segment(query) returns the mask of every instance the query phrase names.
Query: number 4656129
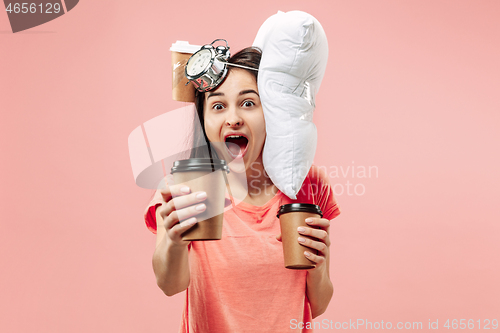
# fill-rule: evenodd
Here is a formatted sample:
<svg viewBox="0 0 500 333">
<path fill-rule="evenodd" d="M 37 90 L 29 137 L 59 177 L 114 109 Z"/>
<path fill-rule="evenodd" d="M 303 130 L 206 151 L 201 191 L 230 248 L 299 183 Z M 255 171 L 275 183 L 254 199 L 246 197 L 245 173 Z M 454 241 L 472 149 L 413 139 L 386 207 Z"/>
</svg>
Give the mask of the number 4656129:
<svg viewBox="0 0 500 333">
<path fill-rule="evenodd" d="M 59 13 L 61 10 L 61 5 L 58 3 L 46 3 L 42 4 L 42 3 L 38 4 L 38 8 L 36 3 L 9 3 L 5 10 L 10 13 L 17 13 Z M 44 11 L 43 5 L 45 5 L 45 12 Z"/>
<path fill-rule="evenodd" d="M 491 320 L 489 319 L 484 319 L 483 321 L 483 325 L 481 328 L 481 321 L 479 318 L 476 322 L 472 319 L 467 320 L 465 319 L 459 319 L 461 320 L 455 319 L 451 320 L 451 326 L 450 323 L 450 319 L 448 319 L 443 326 L 449 329 L 451 328 L 454 329 L 474 329 L 475 327 L 478 329 L 497 329 L 498 327 L 498 320 L 496 319 Z"/>
</svg>

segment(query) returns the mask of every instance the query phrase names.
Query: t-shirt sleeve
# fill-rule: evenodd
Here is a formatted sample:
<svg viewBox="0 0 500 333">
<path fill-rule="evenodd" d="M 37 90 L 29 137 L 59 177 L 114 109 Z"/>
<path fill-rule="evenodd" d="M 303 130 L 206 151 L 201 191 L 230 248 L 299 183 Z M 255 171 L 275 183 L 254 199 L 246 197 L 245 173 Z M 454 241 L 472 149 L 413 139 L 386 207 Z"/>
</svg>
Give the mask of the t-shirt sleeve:
<svg viewBox="0 0 500 333">
<path fill-rule="evenodd" d="M 313 165 L 310 171 L 310 177 L 313 189 L 316 195 L 315 198 L 317 206 L 319 205 L 323 213 L 323 218 L 330 220 L 336 217 L 341 213 L 340 208 L 334 196 L 333 189 L 328 178 L 328 176 L 324 170 L 320 168 Z"/>
<path fill-rule="evenodd" d="M 161 200 L 161 195 L 160 190 L 156 190 L 155 194 L 153 198 L 149 203 L 144 212 L 144 221 L 146 222 L 146 226 L 152 233 L 156 234 L 156 207 L 160 206 L 162 201 Z"/>
<path fill-rule="evenodd" d="M 157 230 L 156 215 L 156 208 L 162 204 L 162 197 L 160 191 L 161 190 L 156 190 L 154 196 L 146 208 L 144 215 L 145 222 L 148 229 L 155 234 L 156 234 Z"/>
<path fill-rule="evenodd" d="M 161 205 L 164 201 L 161 194 L 160 190 L 157 189 L 153 197 L 146 208 L 144 212 L 144 218 L 146 225 L 149 230 L 155 234 L 157 233 L 156 211 L 157 207 Z M 163 178 L 164 185 L 168 186 L 169 182 L 172 183 L 173 179 L 170 174 Z"/>
</svg>

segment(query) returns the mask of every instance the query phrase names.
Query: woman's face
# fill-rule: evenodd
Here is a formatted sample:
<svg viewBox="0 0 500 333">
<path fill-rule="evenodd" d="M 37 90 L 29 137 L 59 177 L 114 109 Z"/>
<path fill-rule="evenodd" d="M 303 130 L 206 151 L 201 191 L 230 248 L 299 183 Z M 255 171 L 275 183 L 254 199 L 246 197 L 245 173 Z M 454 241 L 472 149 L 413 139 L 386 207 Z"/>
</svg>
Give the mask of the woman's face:
<svg viewBox="0 0 500 333">
<path fill-rule="evenodd" d="M 261 154 L 266 136 L 264 115 L 258 92 L 257 84 L 254 76 L 245 70 L 241 69 L 231 69 L 223 84 L 213 91 L 205 94 L 204 114 L 205 124 L 205 130 L 209 141 L 213 143 L 219 156 L 229 163 L 236 161 L 230 165 L 231 170 L 239 173 L 245 171 L 256 161 L 261 162 Z"/>
</svg>

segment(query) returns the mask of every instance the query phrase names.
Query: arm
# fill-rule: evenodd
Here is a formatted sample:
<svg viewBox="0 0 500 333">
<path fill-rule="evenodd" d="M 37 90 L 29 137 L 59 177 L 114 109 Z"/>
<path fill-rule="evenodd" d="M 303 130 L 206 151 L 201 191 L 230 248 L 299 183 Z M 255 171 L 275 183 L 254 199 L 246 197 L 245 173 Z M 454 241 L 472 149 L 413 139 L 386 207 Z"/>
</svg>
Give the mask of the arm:
<svg viewBox="0 0 500 333">
<path fill-rule="evenodd" d="M 156 213 L 157 232 L 156 245 L 152 260 L 153 268 L 159 288 L 169 297 L 185 290 L 189 286 L 190 276 L 188 254 L 188 246 L 191 242 L 182 240 L 180 235 L 197 223 L 197 219 L 193 216 L 202 212 L 206 208 L 204 204 L 197 206 L 202 206 L 203 210 L 196 210 L 194 204 L 199 202 L 205 200 L 206 196 L 205 192 L 198 192 L 189 194 L 189 189 L 182 193 L 180 191 L 181 185 L 177 185 L 161 190 L 164 201 L 161 206 L 157 208 Z M 174 198 L 170 191 L 177 193 L 178 197 Z M 184 222 L 179 223 L 180 219 Z"/>
<path fill-rule="evenodd" d="M 168 296 L 171 296 L 183 291 L 188 287 L 190 276 L 188 256 L 188 247 L 186 246 L 173 244 L 166 236 L 166 230 L 163 226 L 164 222 L 158 210 L 156 212 L 157 230 L 156 247 L 153 256 L 153 268 L 159 288 Z"/>
<path fill-rule="evenodd" d="M 325 312 L 333 295 L 333 287 L 329 275 L 329 267 L 330 255 L 329 251 L 330 243 L 328 230 L 329 230 L 330 221 L 326 219 L 312 218 L 312 222 L 307 222 L 309 225 L 321 228 L 322 229 L 308 228 L 304 228 L 304 232 L 299 230 L 300 234 L 317 238 L 317 241 L 308 239 L 300 243 L 314 250 L 318 250 L 318 254 L 314 254 L 309 251 L 304 252 L 306 257 L 316 263 L 316 268 L 307 271 L 306 286 L 306 291 L 310 304 L 313 318 L 317 317 Z"/>
<path fill-rule="evenodd" d="M 320 229 L 307 228 L 303 235 L 309 235 L 317 239 L 317 241 L 312 241 L 308 240 L 308 244 L 303 244 L 319 251 L 317 255 L 311 253 L 311 260 L 317 263 L 316 268 L 308 271 L 306 280 L 307 286 L 306 292 L 310 302 L 313 318 L 317 317 L 325 312 L 333 295 L 333 286 L 329 277 L 330 255 L 330 250 L 329 227 L 332 220 L 340 214 L 340 210 L 334 196 L 327 174 L 321 169 L 313 165 L 309 174 L 311 182 L 316 184 L 317 196 L 314 203 L 320 206 L 325 218 L 319 219 L 314 217 L 312 222 L 305 222 L 309 225 Z"/>
<path fill-rule="evenodd" d="M 306 291 L 311 307 L 312 317 L 313 319 L 319 316 L 325 312 L 333 295 L 334 290 L 328 274 L 321 273 L 317 274 L 312 272 L 308 272 L 306 282 Z"/>
</svg>

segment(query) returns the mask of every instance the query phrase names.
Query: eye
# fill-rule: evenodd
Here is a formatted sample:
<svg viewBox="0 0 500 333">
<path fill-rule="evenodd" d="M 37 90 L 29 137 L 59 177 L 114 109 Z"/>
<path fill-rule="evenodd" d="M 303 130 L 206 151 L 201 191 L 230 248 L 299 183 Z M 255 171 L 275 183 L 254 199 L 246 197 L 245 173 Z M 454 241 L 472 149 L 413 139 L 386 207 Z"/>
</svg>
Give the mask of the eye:
<svg viewBox="0 0 500 333">
<path fill-rule="evenodd" d="M 224 107 L 222 104 L 218 103 L 216 105 L 215 103 L 212 107 L 212 109 L 219 111 L 225 108 Z"/>
<path fill-rule="evenodd" d="M 250 100 L 247 100 L 243 102 L 242 105 L 244 107 L 250 107 L 255 105 L 255 103 L 254 102 Z"/>
</svg>

